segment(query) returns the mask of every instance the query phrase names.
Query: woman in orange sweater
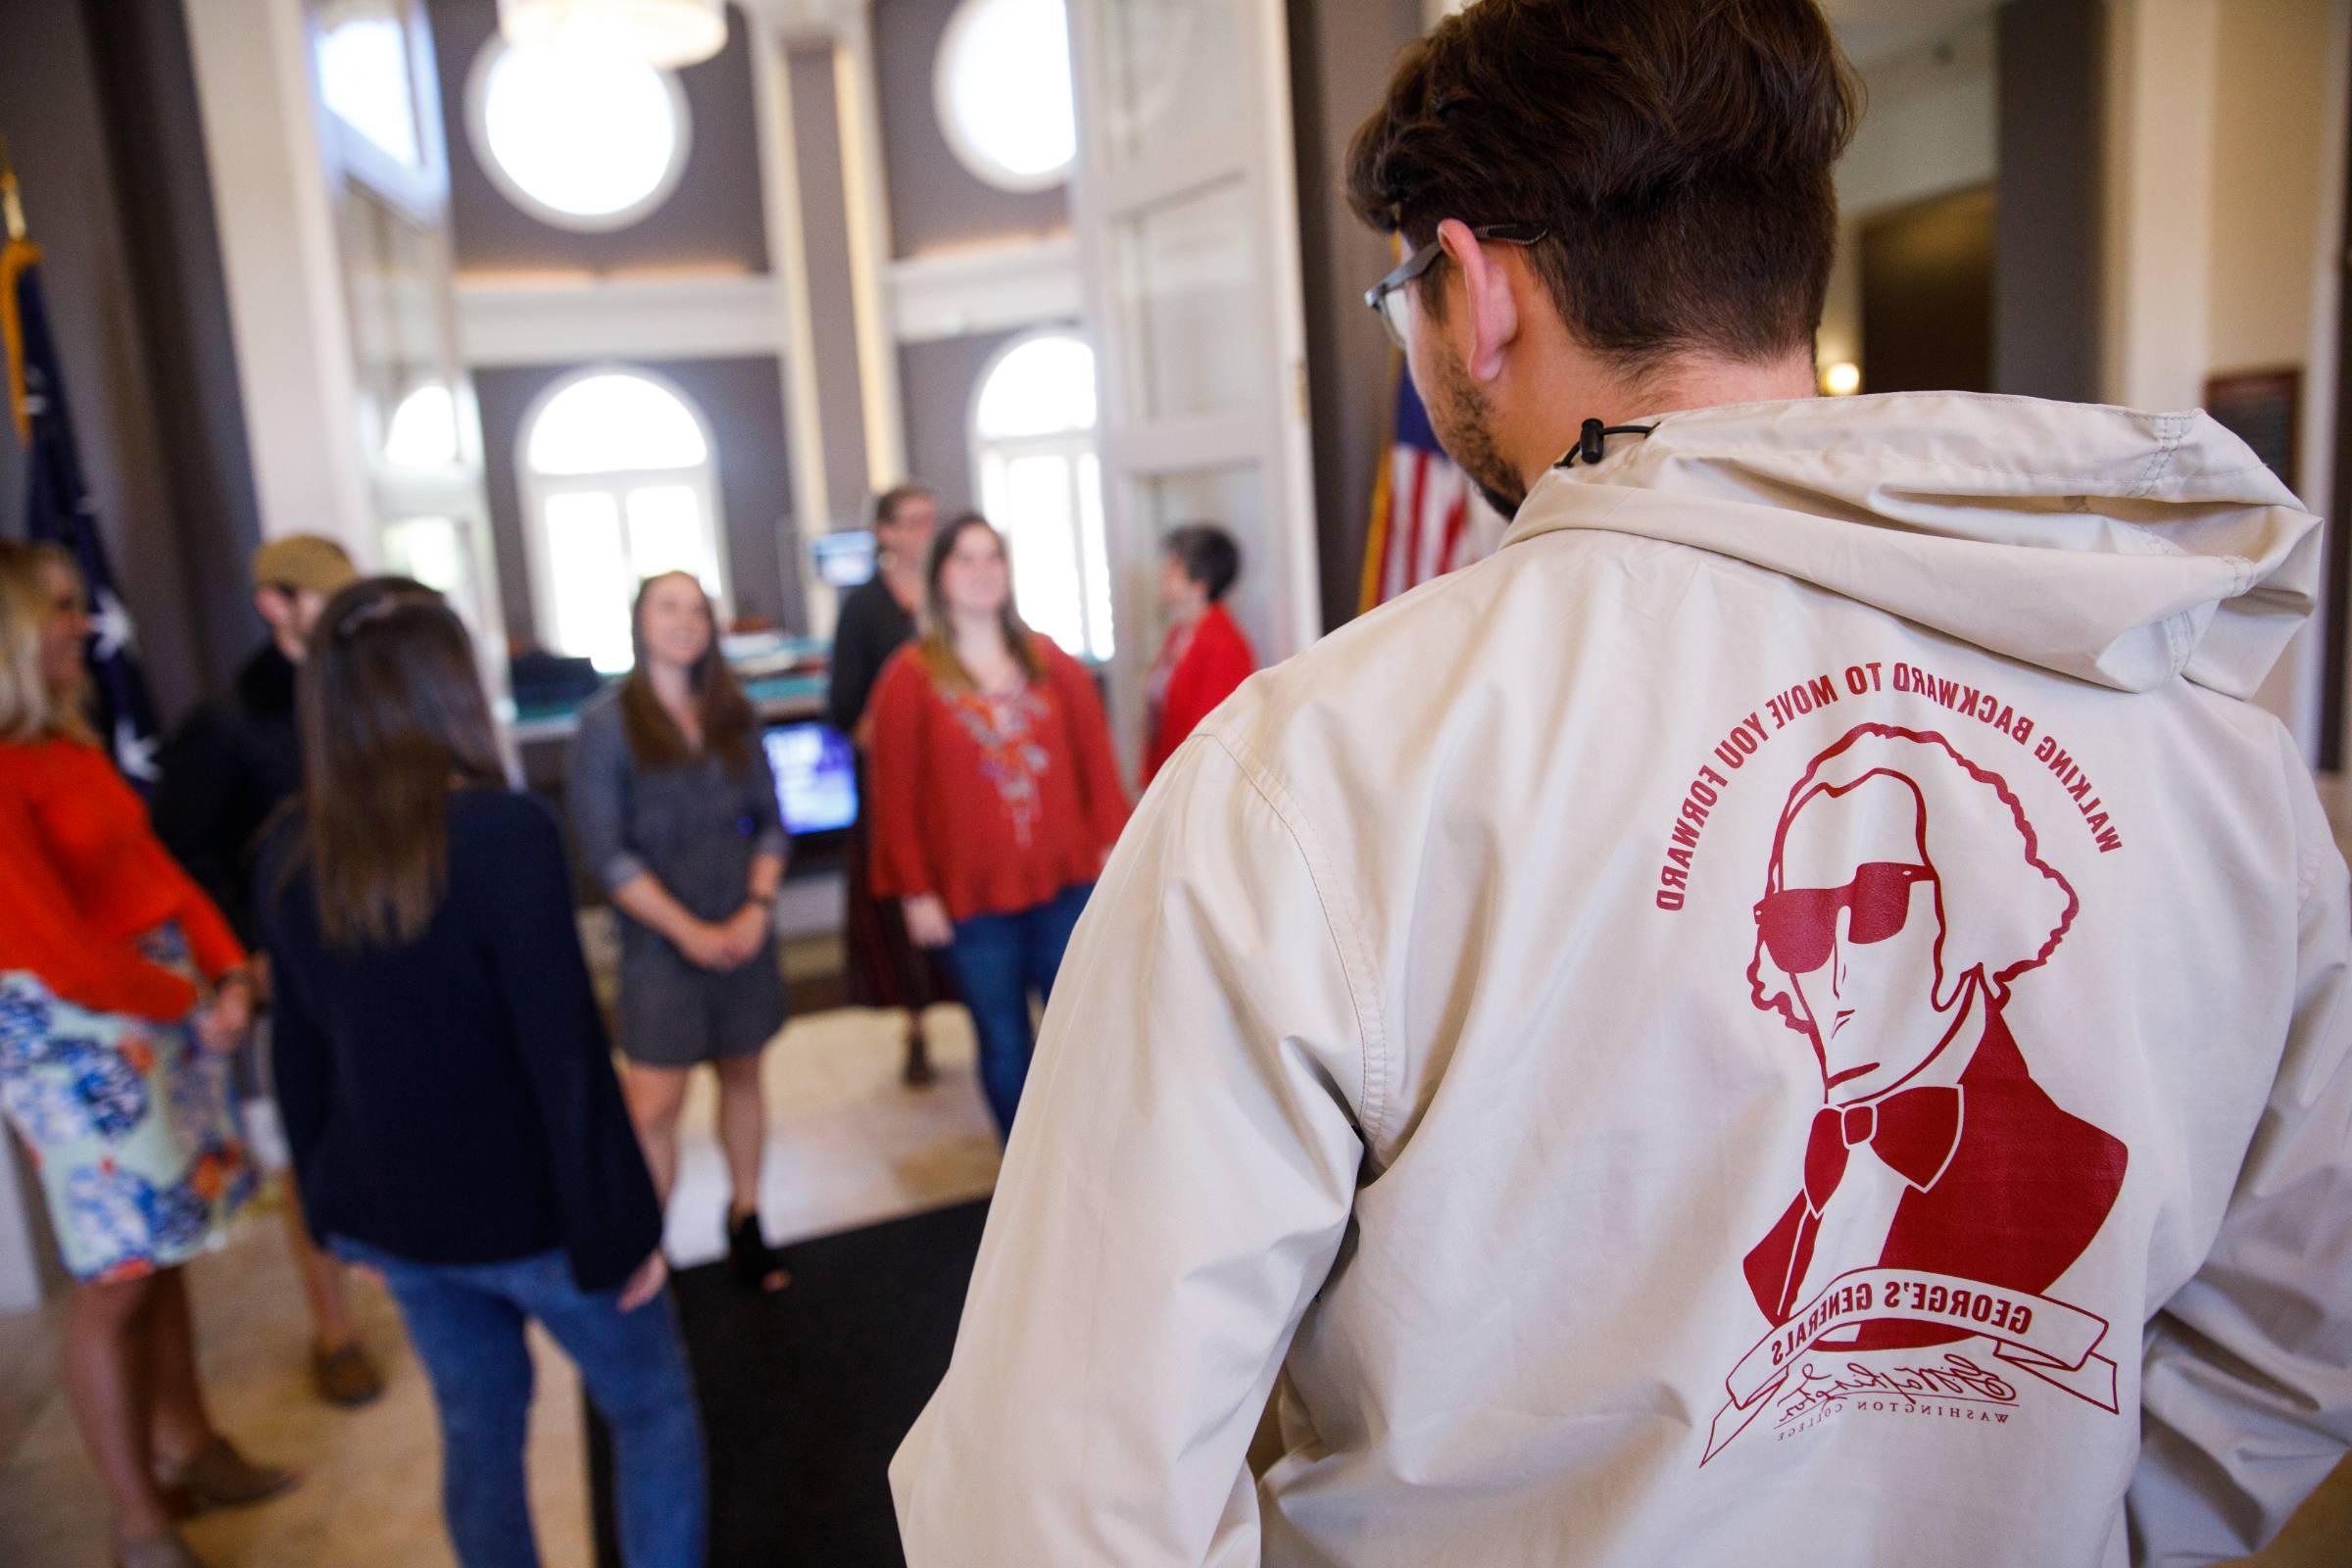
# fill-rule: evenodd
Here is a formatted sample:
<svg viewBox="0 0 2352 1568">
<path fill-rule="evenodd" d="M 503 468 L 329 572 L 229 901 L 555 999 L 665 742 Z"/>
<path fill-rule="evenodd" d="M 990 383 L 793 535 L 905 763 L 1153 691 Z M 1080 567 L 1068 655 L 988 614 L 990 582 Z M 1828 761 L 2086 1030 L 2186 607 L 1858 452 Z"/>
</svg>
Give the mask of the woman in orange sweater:
<svg viewBox="0 0 2352 1568">
<path fill-rule="evenodd" d="M 249 1026 L 252 997 L 245 956 L 223 918 L 152 836 L 143 805 L 117 773 L 84 718 L 84 589 L 69 558 L 52 547 L 0 542 L 0 1105 L 33 1155 L 74 1289 L 64 1328 L 64 1380 L 72 1408 L 116 1508 L 118 1560 L 127 1568 L 189 1568 L 196 1563 L 172 1529 L 173 1511 L 257 1501 L 290 1487 L 291 1476 L 250 1465 L 213 1427 L 197 1381 L 183 1263 L 213 1246 L 255 1183 L 229 1093 L 228 1058 Z"/>
<path fill-rule="evenodd" d="M 920 946 L 944 951 L 978 1033 L 982 1084 L 1001 1131 L 1008 1137 L 1032 1052 L 1031 994 L 1050 995 L 1066 944 L 1128 812 L 1100 699 L 1088 671 L 1049 640 L 1031 632 L 1014 610 L 1003 539 L 984 518 L 966 514 L 937 535 L 928 562 L 926 621 L 920 638 L 892 657 L 872 696 L 873 878 L 876 895 L 903 900 L 908 935 Z"/>
</svg>

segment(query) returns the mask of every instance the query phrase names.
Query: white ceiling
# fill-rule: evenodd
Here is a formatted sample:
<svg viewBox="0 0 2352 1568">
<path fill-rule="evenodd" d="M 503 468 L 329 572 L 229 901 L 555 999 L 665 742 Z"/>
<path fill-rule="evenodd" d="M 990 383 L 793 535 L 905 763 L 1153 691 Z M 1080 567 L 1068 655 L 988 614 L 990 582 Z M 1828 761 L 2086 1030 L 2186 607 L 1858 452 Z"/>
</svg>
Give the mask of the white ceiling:
<svg viewBox="0 0 2352 1568">
<path fill-rule="evenodd" d="M 1866 67 L 1874 61 L 1930 41 L 1971 20 L 1998 9 L 1993 0 L 1820 0 L 1848 54 L 1857 66 Z M 2030 5 L 2034 0 L 2015 0 Z"/>
</svg>

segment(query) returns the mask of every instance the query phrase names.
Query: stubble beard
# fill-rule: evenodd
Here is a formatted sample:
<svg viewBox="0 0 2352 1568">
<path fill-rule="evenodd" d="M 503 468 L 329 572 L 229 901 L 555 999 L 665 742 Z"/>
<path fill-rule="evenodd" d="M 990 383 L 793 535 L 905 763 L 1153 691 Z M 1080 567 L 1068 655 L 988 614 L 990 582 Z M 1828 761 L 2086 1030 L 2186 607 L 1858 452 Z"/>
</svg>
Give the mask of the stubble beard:
<svg viewBox="0 0 2352 1568">
<path fill-rule="evenodd" d="M 1506 520 L 1513 518 L 1526 499 L 1526 485 L 1513 466 L 1502 458 L 1493 432 L 1494 413 L 1492 401 L 1458 362 L 1442 355 L 1429 407 L 1433 426 L 1442 445 L 1486 500 Z"/>
</svg>

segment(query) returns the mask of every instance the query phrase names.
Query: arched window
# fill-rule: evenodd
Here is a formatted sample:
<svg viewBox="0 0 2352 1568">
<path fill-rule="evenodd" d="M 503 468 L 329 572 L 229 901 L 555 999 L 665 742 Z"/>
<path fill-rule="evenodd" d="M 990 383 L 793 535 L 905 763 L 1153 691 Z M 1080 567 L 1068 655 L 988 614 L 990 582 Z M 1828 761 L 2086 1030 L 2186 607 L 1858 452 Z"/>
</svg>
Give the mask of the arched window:
<svg viewBox="0 0 2352 1568">
<path fill-rule="evenodd" d="M 1066 181 L 1077 148 L 1073 83 L 1068 69 L 1068 20 L 1065 0 L 962 0 L 944 34 L 934 73 L 935 108 L 952 150 L 974 176 L 1000 188 L 1021 192 L 1047 189 Z"/>
<path fill-rule="evenodd" d="M 648 216 L 667 199 L 683 173 L 691 137 L 686 99 L 675 77 L 619 53 L 553 47 L 514 48 L 493 37 L 474 65 L 467 91 L 468 130 L 479 161 L 504 195 L 532 216 L 564 228 L 594 231 L 623 227 Z"/>
<path fill-rule="evenodd" d="M 518 465 L 541 644 L 560 654 L 592 658 L 601 670 L 619 671 L 632 665 L 629 609 L 640 581 L 657 573 L 681 569 L 697 575 L 726 618 L 723 536 L 714 459 L 705 420 L 676 389 L 640 370 L 598 369 L 572 376 L 545 392 L 521 425 Z"/>
<path fill-rule="evenodd" d="M 1007 538 L 1012 560 L 1016 603 L 1024 618 L 1074 656 L 1107 662 L 1115 649 L 1111 587 L 1095 433 L 1097 418 L 1096 362 L 1092 347 L 1073 334 L 1054 332 L 1024 338 L 1001 353 L 979 382 L 972 421 L 973 460 L 983 511 Z"/>
</svg>

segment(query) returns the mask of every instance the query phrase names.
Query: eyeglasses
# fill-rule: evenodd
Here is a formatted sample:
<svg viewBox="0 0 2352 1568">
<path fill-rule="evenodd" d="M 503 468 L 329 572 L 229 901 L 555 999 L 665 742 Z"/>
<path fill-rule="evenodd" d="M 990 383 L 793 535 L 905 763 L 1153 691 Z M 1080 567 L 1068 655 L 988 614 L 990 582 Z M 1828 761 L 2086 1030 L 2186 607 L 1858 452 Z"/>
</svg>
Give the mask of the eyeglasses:
<svg viewBox="0 0 2352 1568">
<path fill-rule="evenodd" d="M 1416 250 L 1365 293 L 1365 304 L 1379 317 L 1392 343 L 1400 350 L 1406 346 L 1408 295 L 1403 292 L 1405 286 L 1426 273 L 1444 252 L 1441 241 L 1434 239 Z M 1529 222 L 1508 222 L 1473 227 L 1470 232 L 1480 241 L 1527 246 L 1548 237 L 1544 225 Z"/>
<path fill-rule="evenodd" d="M 1831 956 L 1839 910 L 1851 911 L 1847 939 L 1860 946 L 1886 941 L 1905 928 L 1912 885 L 1936 880 L 1934 870 L 1924 865 L 1873 861 L 1859 867 L 1853 880 L 1843 888 L 1784 890 L 1767 896 L 1755 906 L 1755 918 L 1774 962 L 1787 974 L 1806 974 L 1821 967 Z"/>
</svg>

